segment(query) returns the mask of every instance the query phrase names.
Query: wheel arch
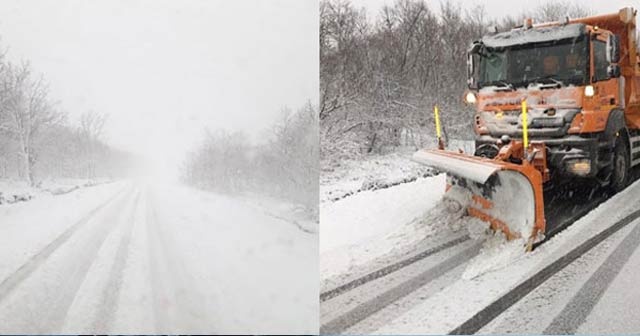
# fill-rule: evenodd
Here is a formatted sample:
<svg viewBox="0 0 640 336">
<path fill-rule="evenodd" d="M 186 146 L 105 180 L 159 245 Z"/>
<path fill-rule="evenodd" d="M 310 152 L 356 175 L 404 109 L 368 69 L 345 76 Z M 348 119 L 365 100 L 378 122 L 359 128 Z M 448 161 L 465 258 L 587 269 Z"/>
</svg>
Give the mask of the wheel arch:
<svg viewBox="0 0 640 336">
<path fill-rule="evenodd" d="M 629 142 L 630 138 L 625 119 L 624 110 L 619 108 L 615 108 L 611 110 L 607 122 L 603 135 L 602 140 L 611 142 L 611 146 L 615 146 L 615 138 L 619 136 L 624 136 L 624 138 L 627 142 L 629 146 L 628 148 L 631 148 L 631 144 Z"/>
</svg>

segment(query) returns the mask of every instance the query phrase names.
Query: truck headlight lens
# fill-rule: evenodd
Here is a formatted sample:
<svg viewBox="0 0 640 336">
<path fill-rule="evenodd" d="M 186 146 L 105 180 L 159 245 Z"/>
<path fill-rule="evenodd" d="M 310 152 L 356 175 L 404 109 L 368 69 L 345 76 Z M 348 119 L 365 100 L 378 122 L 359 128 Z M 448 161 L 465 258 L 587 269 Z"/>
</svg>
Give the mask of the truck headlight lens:
<svg viewBox="0 0 640 336">
<path fill-rule="evenodd" d="M 572 173 L 580 176 L 584 176 L 588 175 L 591 170 L 591 164 L 590 160 L 584 159 L 580 160 L 574 160 L 570 161 L 567 163 L 567 167 L 568 171 Z"/>
<path fill-rule="evenodd" d="M 594 96 L 595 90 L 594 92 L 594 87 L 591 85 L 586 85 L 584 91 L 585 96 L 590 97 Z"/>
<path fill-rule="evenodd" d="M 465 100 L 467 104 L 472 104 L 476 103 L 477 100 L 475 94 L 472 92 L 468 92 L 465 97 Z"/>
</svg>

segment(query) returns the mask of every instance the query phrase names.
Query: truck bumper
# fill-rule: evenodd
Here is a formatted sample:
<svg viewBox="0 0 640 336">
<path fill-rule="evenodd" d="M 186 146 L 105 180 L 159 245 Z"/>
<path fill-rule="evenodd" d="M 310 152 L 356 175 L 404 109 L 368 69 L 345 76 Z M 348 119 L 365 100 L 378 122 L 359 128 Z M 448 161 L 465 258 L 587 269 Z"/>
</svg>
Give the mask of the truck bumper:
<svg viewBox="0 0 640 336">
<path fill-rule="evenodd" d="M 598 138 L 583 137 L 575 135 L 570 135 L 560 138 L 531 138 L 530 142 L 540 142 L 544 143 L 547 149 L 548 166 L 550 170 L 551 175 L 555 177 L 579 177 L 592 178 L 596 176 L 602 167 L 607 165 L 608 158 L 602 157 L 601 150 L 601 145 Z M 476 148 L 484 144 L 495 144 L 498 139 L 488 135 L 482 135 L 476 138 Z M 584 169 L 576 171 L 577 162 Z M 589 166 L 588 170 L 584 170 L 585 165 L 588 161 Z"/>
</svg>

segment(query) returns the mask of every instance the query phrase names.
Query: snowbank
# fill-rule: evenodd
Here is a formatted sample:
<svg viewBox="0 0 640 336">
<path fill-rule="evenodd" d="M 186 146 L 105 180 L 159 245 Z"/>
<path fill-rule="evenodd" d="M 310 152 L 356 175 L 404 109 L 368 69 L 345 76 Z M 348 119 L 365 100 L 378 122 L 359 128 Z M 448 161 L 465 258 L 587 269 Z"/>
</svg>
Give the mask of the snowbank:
<svg viewBox="0 0 640 336">
<path fill-rule="evenodd" d="M 433 169 L 410 160 L 414 151 L 407 152 L 369 156 L 360 160 L 345 160 L 328 167 L 324 164 L 320 177 L 320 203 L 335 201 L 365 191 L 386 188 L 400 184 L 414 181 L 421 177 L 426 177 L 434 175 Z"/>
<path fill-rule="evenodd" d="M 339 201 L 320 203 L 320 272 L 322 280 L 326 282 L 335 277 L 349 274 L 356 268 L 360 267 L 376 259 L 410 247 L 415 248 L 416 243 L 450 227 L 443 225 L 447 220 L 447 208 L 436 206 L 444 193 L 446 180 L 445 175 L 441 174 L 433 177 L 423 178 L 391 188 L 372 191 L 364 191 Z"/>
<path fill-rule="evenodd" d="M 290 224 L 302 231 L 311 234 L 317 234 L 319 226 L 317 209 L 309 209 L 301 205 L 292 203 L 284 200 L 262 195 L 252 194 L 250 196 L 241 198 L 247 205 L 258 210 L 264 214 Z"/>
<path fill-rule="evenodd" d="M 31 200 L 37 197 L 48 195 L 62 195 L 77 190 L 81 188 L 93 186 L 108 182 L 108 179 L 76 179 L 64 178 L 66 179 L 44 180 L 34 187 L 29 186 L 27 182 L 7 179 L 0 179 L 0 205 L 5 204 L 9 204 Z"/>
</svg>

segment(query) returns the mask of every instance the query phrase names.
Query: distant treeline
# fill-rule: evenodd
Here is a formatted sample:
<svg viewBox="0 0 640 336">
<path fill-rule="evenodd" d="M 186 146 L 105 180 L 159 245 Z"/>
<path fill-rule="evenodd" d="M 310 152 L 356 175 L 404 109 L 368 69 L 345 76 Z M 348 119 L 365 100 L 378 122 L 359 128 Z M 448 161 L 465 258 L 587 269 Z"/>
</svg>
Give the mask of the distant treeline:
<svg viewBox="0 0 640 336">
<path fill-rule="evenodd" d="M 242 132 L 231 133 L 220 130 L 207 132 L 200 146 L 189 154 L 183 166 L 183 180 L 189 184 L 205 189 L 231 193 L 251 191 L 285 199 L 304 206 L 312 212 L 317 212 L 319 190 L 318 185 L 318 109 L 309 103 L 295 111 L 284 109 L 279 122 L 275 123 L 260 144 L 250 144 L 246 134 Z"/>
<path fill-rule="evenodd" d="M 434 133 L 432 110 L 434 105 L 440 105 L 444 131 L 450 136 L 462 139 L 473 139 L 472 110 L 464 105 L 462 97 L 466 88 L 466 55 L 471 42 L 481 37 L 490 26 L 497 26 L 501 31 L 521 24 L 527 16 L 537 22 L 558 20 L 565 16 L 582 17 L 592 13 L 584 4 L 564 2 L 547 2 L 535 8 L 493 22 L 482 4 L 467 8 L 448 0 L 439 3 L 439 12 L 424 0 L 401 0 L 382 8 L 374 18 L 368 17 L 365 10 L 343 0 L 321 0 L 320 7 L 320 112 L 321 158 L 333 161 L 341 157 L 353 157 L 400 146 L 422 146 L 433 141 Z"/>
<path fill-rule="evenodd" d="M 113 149 L 101 141 L 103 129 L 106 119 L 100 113 L 88 112 L 82 114 L 78 121 L 71 122 L 67 113 L 59 108 L 50 95 L 48 86 L 43 77 L 34 73 L 32 68 L 27 61 L 16 65 L 6 60 L 5 55 L 0 55 L 0 178 L 23 179 L 33 186 L 47 178 L 81 178 L 114 177 L 123 175 L 133 162 L 130 154 Z"/>
</svg>

